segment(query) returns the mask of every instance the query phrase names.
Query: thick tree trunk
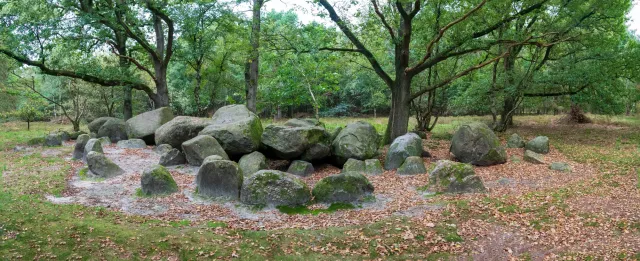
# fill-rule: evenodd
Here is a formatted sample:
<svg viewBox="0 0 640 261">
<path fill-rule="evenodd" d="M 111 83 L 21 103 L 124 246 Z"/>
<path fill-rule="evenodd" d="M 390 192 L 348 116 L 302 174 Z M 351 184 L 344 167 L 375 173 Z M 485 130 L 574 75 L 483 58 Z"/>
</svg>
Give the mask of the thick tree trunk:
<svg viewBox="0 0 640 261">
<path fill-rule="evenodd" d="M 194 89 L 194 101 L 196 108 L 196 115 L 199 116 L 200 116 L 202 109 L 201 111 L 200 100 L 200 94 L 202 83 L 202 81 L 200 69 L 199 67 L 197 70 L 196 68 L 196 77 L 195 75 L 196 81 L 196 85 Z"/>
<path fill-rule="evenodd" d="M 251 34 L 250 38 L 251 48 L 251 52 L 245 68 L 246 99 L 248 109 L 256 113 L 257 103 L 257 95 L 259 72 L 259 51 L 260 41 L 261 19 L 261 9 L 265 0 L 253 0 L 253 13 Z"/>
<path fill-rule="evenodd" d="M 396 138 L 405 134 L 408 132 L 408 126 L 410 115 L 410 98 L 411 94 L 410 92 L 411 80 L 408 76 L 403 78 L 396 79 L 396 85 L 392 90 L 392 103 L 390 115 L 389 116 L 385 144 L 393 142 Z"/>
<path fill-rule="evenodd" d="M 124 86 L 123 89 L 123 111 L 124 119 L 125 121 L 133 117 L 133 111 L 132 113 L 133 108 L 132 103 L 132 88 L 128 86 Z M 112 112 L 109 113 L 112 114 Z"/>
</svg>

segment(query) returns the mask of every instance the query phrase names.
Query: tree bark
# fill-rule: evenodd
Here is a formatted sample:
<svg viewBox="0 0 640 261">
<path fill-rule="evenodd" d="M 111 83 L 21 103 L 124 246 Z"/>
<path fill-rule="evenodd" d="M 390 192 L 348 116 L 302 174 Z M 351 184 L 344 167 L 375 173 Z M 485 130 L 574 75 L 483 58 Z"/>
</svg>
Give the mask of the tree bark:
<svg viewBox="0 0 640 261">
<path fill-rule="evenodd" d="M 260 42 L 261 20 L 261 10 L 265 0 L 253 0 L 253 11 L 251 35 L 250 37 L 251 51 L 245 69 L 246 100 L 248 109 L 255 113 L 257 108 L 257 94 L 259 75 L 259 52 Z"/>
</svg>

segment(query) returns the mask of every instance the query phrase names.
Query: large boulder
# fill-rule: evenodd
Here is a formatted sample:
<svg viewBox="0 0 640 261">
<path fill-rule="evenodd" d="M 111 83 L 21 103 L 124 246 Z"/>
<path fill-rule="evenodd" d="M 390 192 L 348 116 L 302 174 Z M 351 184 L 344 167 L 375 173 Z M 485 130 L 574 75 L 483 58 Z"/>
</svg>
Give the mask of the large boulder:
<svg viewBox="0 0 640 261">
<path fill-rule="evenodd" d="M 227 160 L 222 160 L 219 156 L 215 155 L 206 158 L 198 172 L 196 179 L 197 191 L 199 195 L 209 197 L 217 198 L 238 199 L 240 196 L 240 191 L 243 181 L 243 174 L 239 166 L 235 162 Z"/>
<path fill-rule="evenodd" d="M 125 173 L 119 166 L 114 163 L 103 154 L 95 151 L 92 151 L 87 154 L 87 161 L 88 167 L 92 174 L 98 177 L 105 178 L 109 178 L 121 175 Z"/>
<path fill-rule="evenodd" d="M 174 148 L 181 148 L 182 143 L 198 136 L 198 133 L 203 130 L 206 126 L 210 124 L 210 120 L 195 117 L 179 116 L 174 118 L 160 127 L 155 132 L 155 144 L 166 144 L 170 145 Z"/>
<path fill-rule="evenodd" d="M 210 136 L 201 135 L 187 141 L 182 144 L 183 151 L 185 154 L 187 160 L 190 165 L 199 166 L 203 163 L 204 159 L 208 157 L 208 156 L 217 155 L 221 157 L 226 160 L 230 159 L 216 139 Z"/>
<path fill-rule="evenodd" d="M 89 134 L 83 131 L 74 131 L 70 133 L 69 134 L 69 138 L 72 140 L 76 140 L 78 139 L 80 135 L 87 134 Z"/>
<path fill-rule="evenodd" d="M 342 172 L 364 172 L 366 167 L 366 165 L 364 161 L 356 159 L 348 159 L 343 166 Z"/>
<path fill-rule="evenodd" d="M 549 142 L 549 138 L 545 136 L 538 136 L 530 141 L 526 144 L 525 149 L 528 150 L 541 154 L 548 154 L 550 150 Z"/>
<path fill-rule="evenodd" d="M 174 148 L 166 152 L 161 155 L 159 164 L 163 166 L 172 166 L 183 165 L 187 163 L 186 157 L 185 156 L 183 152 L 177 149 Z"/>
<path fill-rule="evenodd" d="M 306 118 L 294 118 L 296 119 L 291 119 L 284 123 L 285 126 L 296 127 L 325 127 L 324 124 L 316 119 Z"/>
<path fill-rule="evenodd" d="M 99 129 L 108 121 L 114 119 L 118 120 L 116 119 L 118 118 L 110 117 L 101 117 L 94 120 L 88 124 L 88 128 L 90 131 L 90 133 L 98 133 Z"/>
<path fill-rule="evenodd" d="M 61 146 L 62 144 L 62 139 L 60 135 L 53 133 L 55 134 L 48 134 L 45 138 L 44 146 L 48 147 L 52 147 Z"/>
<path fill-rule="evenodd" d="M 326 158 L 330 156 L 331 154 L 331 149 L 327 139 L 327 143 L 318 143 L 313 145 L 308 149 L 305 152 L 302 156 L 301 159 L 305 161 L 312 162 L 321 160 Z"/>
<path fill-rule="evenodd" d="M 411 156 L 406 159 L 400 168 L 398 168 L 396 173 L 399 175 L 413 175 L 426 174 L 427 170 L 421 157 Z"/>
<path fill-rule="evenodd" d="M 261 122 L 258 116 L 252 112 L 244 105 L 230 105 L 218 109 L 212 117 L 211 124 L 204 128 L 199 134 L 212 136 L 218 140 L 227 153 L 232 156 L 238 156 L 253 152 L 259 149 L 263 130 Z"/>
<path fill-rule="evenodd" d="M 100 128 L 97 133 L 98 137 L 108 137 L 111 142 L 117 142 L 121 140 L 127 140 L 128 138 L 126 130 L 126 123 L 120 119 L 113 118 L 106 121 Z"/>
<path fill-rule="evenodd" d="M 535 164 L 545 164 L 544 155 L 528 150 L 526 150 L 523 157 L 524 161 Z"/>
<path fill-rule="evenodd" d="M 374 192 L 374 187 L 364 175 L 356 172 L 345 172 L 338 175 L 334 175 L 326 177 L 317 182 L 312 192 L 314 197 L 317 202 L 328 203 L 348 203 L 360 200 Z"/>
<path fill-rule="evenodd" d="M 119 148 L 126 149 L 142 149 L 147 147 L 147 143 L 144 140 L 140 139 L 130 139 L 128 140 L 124 140 L 118 141 L 116 146 Z"/>
<path fill-rule="evenodd" d="M 438 193 L 482 193 L 487 191 L 480 178 L 476 176 L 473 167 L 469 164 L 461 163 L 445 160 L 441 160 L 436 163 L 435 167 L 431 172 L 429 176 L 429 190 Z"/>
<path fill-rule="evenodd" d="M 248 205 L 271 206 L 295 206 L 307 204 L 311 198 L 311 194 L 307 185 L 298 178 L 290 174 L 284 172 L 272 170 L 261 170 L 244 180 L 241 192 L 241 202 Z"/>
<path fill-rule="evenodd" d="M 244 176 L 247 177 L 252 175 L 257 172 L 268 168 L 266 161 L 266 157 L 261 153 L 256 151 L 241 157 L 238 163 L 241 170 Z"/>
<path fill-rule="evenodd" d="M 84 157 L 85 147 L 87 143 L 90 139 L 89 135 L 85 134 L 81 134 L 76 140 L 76 145 L 75 143 L 72 159 L 76 160 L 80 160 Z"/>
<path fill-rule="evenodd" d="M 362 160 L 371 159 L 377 155 L 379 144 L 379 136 L 374 126 L 366 122 L 359 121 L 354 123 L 349 124 L 343 129 L 340 132 L 335 138 L 332 143 L 332 151 L 337 164 L 340 165 L 344 164 L 350 158 Z"/>
<path fill-rule="evenodd" d="M 104 153 L 103 148 L 103 146 L 100 140 L 95 138 L 93 139 L 89 139 L 86 143 L 85 147 L 84 148 L 84 154 L 83 158 L 86 162 L 86 158 L 89 153 L 92 152 Z"/>
<path fill-rule="evenodd" d="M 323 129 L 325 128 L 312 126 L 300 127 L 279 126 L 275 125 L 268 125 L 262 134 L 262 142 L 267 150 L 278 158 L 290 160 L 299 158 L 315 145 L 318 144 L 326 144 L 330 135 Z"/>
<path fill-rule="evenodd" d="M 69 132 L 61 130 L 59 130 L 52 133 L 50 134 L 58 135 L 63 142 L 69 141 L 71 139 L 70 136 Z"/>
<path fill-rule="evenodd" d="M 314 173 L 315 169 L 311 163 L 304 161 L 296 160 L 292 162 L 287 171 L 287 173 L 302 177 L 306 177 L 309 176 Z"/>
<path fill-rule="evenodd" d="M 487 166 L 501 164 L 506 162 L 507 156 L 505 148 L 501 146 L 500 141 L 495 134 L 486 124 L 478 122 L 474 122 L 472 123 L 464 124 L 457 130 L 452 139 L 450 151 L 460 162 L 481 166 Z"/>
<path fill-rule="evenodd" d="M 418 135 L 414 133 L 408 133 L 404 135 L 396 138 L 390 146 L 386 156 L 385 163 L 385 169 L 390 170 L 399 168 L 404 162 L 407 158 L 412 156 L 421 157 L 423 150 L 422 143 L 422 139 Z"/>
<path fill-rule="evenodd" d="M 141 179 L 141 190 L 143 195 L 148 196 L 166 195 L 174 193 L 179 191 L 178 187 L 175 181 L 168 170 L 164 167 L 159 165 L 154 165 L 144 170 Z"/>
<path fill-rule="evenodd" d="M 174 115 L 170 108 L 166 107 L 158 109 L 140 114 L 126 121 L 126 131 L 129 139 L 143 139 L 146 143 L 151 145 L 155 144 L 155 134 L 156 130 L 166 123 L 170 121 L 174 118 Z"/>
<path fill-rule="evenodd" d="M 525 142 L 522 138 L 521 136 L 516 133 L 515 133 L 511 135 L 507 141 L 507 148 L 524 148 L 525 146 Z"/>
</svg>

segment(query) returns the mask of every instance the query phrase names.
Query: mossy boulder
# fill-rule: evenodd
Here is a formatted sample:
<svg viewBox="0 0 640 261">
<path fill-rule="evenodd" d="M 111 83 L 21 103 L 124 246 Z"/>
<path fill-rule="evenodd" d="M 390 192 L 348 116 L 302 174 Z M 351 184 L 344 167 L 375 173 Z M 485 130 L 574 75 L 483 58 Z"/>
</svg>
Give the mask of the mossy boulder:
<svg viewBox="0 0 640 261">
<path fill-rule="evenodd" d="M 384 170 L 380 161 L 381 160 L 375 159 L 367 159 L 369 160 L 365 160 L 365 168 L 364 173 L 368 175 L 380 175 L 384 173 Z"/>
<path fill-rule="evenodd" d="M 202 118 L 183 116 L 177 116 L 161 126 L 155 131 L 155 144 L 167 144 L 174 148 L 181 149 L 181 144 L 198 136 L 198 133 L 203 130 L 206 126 L 210 124 L 211 120 Z"/>
<path fill-rule="evenodd" d="M 156 154 L 162 155 L 174 149 L 171 145 L 167 144 L 161 144 L 154 147 L 153 150 Z"/>
<path fill-rule="evenodd" d="M 102 137 L 98 138 L 98 139 L 103 146 L 108 146 L 112 144 L 112 142 L 110 138 L 108 137 Z"/>
<path fill-rule="evenodd" d="M 118 141 L 116 145 L 118 148 L 127 149 L 142 149 L 147 147 L 147 143 L 144 140 L 140 139 L 130 139 L 128 140 L 124 140 Z"/>
<path fill-rule="evenodd" d="M 530 141 L 526 144 L 525 149 L 528 150 L 541 154 L 548 154 L 550 150 L 549 139 L 548 137 L 544 136 L 538 136 Z"/>
<path fill-rule="evenodd" d="M 240 197 L 240 191 L 243 181 L 243 174 L 237 163 L 227 160 L 222 159 L 220 156 L 214 155 L 205 159 L 196 177 L 197 190 L 199 195 L 214 198 L 222 198 L 236 200 Z"/>
<path fill-rule="evenodd" d="M 57 130 L 59 131 L 52 132 L 51 134 L 56 135 L 58 135 L 62 141 L 63 142 L 69 141 L 71 138 L 69 132 L 61 130 Z"/>
<path fill-rule="evenodd" d="M 427 172 L 423 159 L 420 157 L 414 156 L 413 156 L 406 158 L 406 159 L 400 168 L 398 168 L 396 173 L 399 175 L 413 175 L 426 174 Z"/>
<path fill-rule="evenodd" d="M 183 151 L 189 164 L 195 166 L 200 166 L 203 162 L 206 157 L 213 155 L 217 155 L 221 157 L 226 160 L 230 159 L 229 158 L 225 151 L 215 138 L 205 135 L 201 135 L 194 138 L 183 143 L 182 146 Z"/>
<path fill-rule="evenodd" d="M 316 144 L 321 143 L 326 143 L 328 139 L 329 135 L 324 128 L 315 126 L 295 127 L 286 126 L 268 125 L 262 134 L 262 142 L 268 152 L 279 158 L 288 160 L 300 158 L 306 152 Z"/>
<path fill-rule="evenodd" d="M 318 143 L 313 145 L 308 149 L 304 153 L 301 158 L 302 160 L 312 162 L 322 160 L 330 156 L 331 154 L 331 149 L 327 141 L 327 144 L 323 143 Z"/>
<path fill-rule="evenodd" d="M 472 165 L 445 160 L 439 160 L 436 164 L 435 168 L 430 172 L 429 179 L 429 190 L 438 193 L 483 193 L 487 191 L 481 179 L 476 175 Z"/>
<path fill-rule="evenodd" d="M 261 170 L 244 180 L 241 192 L 241 202 L 248 205 L 271 206 L 294 206 L 305 205 L 311 200 L 311 193 L 307 185 L 300 179 L 290 174 L 284 172 L 272 170 Z"/>
<path fill-rule="evenodd" d="M 507 148 L 524 148 L 526 144 L 526 143 L 522 137 L 516 133 L 515 133 L 511 135 L 507 141 Z"/>
<path fill-rule="evenodd" d="M 238 163 L 241 170 L 244 176 L 247 177 L 252 175 L 257 172 L 261 170 L 267 169 L 268 167 L 265 156 L 261 153 L 256 151 L 241 157 Z"/>
<path fill-rule="evenodd" d="M 87 154 L 87 163 L 88 167 L 92 174 L 98 177 L 103 178 L 110 178 L 115 177 L 121 175 L 125 173 L 122 169 L 103 154 L 95 151 L 92 151 Z"/>
<path fill-rule="evenodd" d="M 48 134 L 45 138 L 44 146 L 47 147 L 53 147 L 62 146 L 62 139 L 59 134 L 51 133 L 53 134 Z"/>
<path fill-rule="evenodd" d="M 461 162 L 479 166 L 488 166 L 506 163 L 507 157 L 506 150 L 500 143 L 500 141 L 495 134 L 486 124 L 478 122 L 463 124 L 455 133 L 452 139 L 450 150 L 457 160 Z"/>
<path fill-rule="evenodd" d="M 549 167 L 549 169 L 556 171 L 565 172 L 572 172 L 572 168 L 571 167 L 568 163 L 562 162 L 553 162 Z"/>
<path fill-rule="evenodd" d="M 103 146 L 99 139 L 97 139 L 93 138 L 95 139 L 89 139 L 86 143 L 85 147 L 84 148 L 84 154 L 83 158 L 86 162 L 86 158 L 89 153 L 92 152 L 104 153 L 103 148 Z"/>
<path fill-rule="evenodd" d="M 366 165 L 364 161 L 356 159 L 348 159 L 344 165 L 343 166 L 342 172 L 356 172 L 361 173 L 365 171 Z"/>
<path fill-rule="evenodd" d="M 260 120 L 258 116 L 243 105 L 230 105 L 218 109 L 213 116 L 209 125 L 202 130 L 198 135 L 208 135 L 216 138 L 228 155 L 235 156 L 240 156 L 258 150 L 260 146 L 261 138 L 263 132 L 263 128 Z"/>
<path fill-rule="evenodd" d="M 390 146 L 386 156 L 385 163 L 385 169 L 390 170 L 399 168 L 405 161 L 409 157 L 413 156 L 420 157 L 423 151 L 422 143 L 422 139 L 418 135 L 414 133 L 408 133 L 404 135 L 396 138 Z"/>
<path fill-rule="evenodd" d="M 111 142 L 117 142 L 121 140 L 127 140 L 128 138 L 126 128 L 126 122 L 120 119 L 112 118 L 106 121 L 99 129 L 97 133 L 97 137 L 108 137 Z"/>
<path fill-rule="evenodd" d="M 325 128 L 325 126 L 323 123 L 316 119 L 308 118 L 294 118 L 296 119 L 291 119 L 284 123 L 285 126 L 296 127 L 320 127 Z"/>
<path fill-rule="evenodd" d="M 178 187 L 175 181 L 168 170 L 164 167 L 159 165 L 154 165 L 144 170 L 141 179 L 141 190 L 143 195 L 148 196 L 168 195 L 179 191 Z"/>
<path fill-rule="evenodd" d="M 374 158 L 377 154 L 380 141 L 379 136 L 374 126 L 369 123 L 361 121 L 349 124 L 343 129 L 339 133 L 332 142 L 332 153 L 337 164 L 340 165 L 344 164 L 347 160 L 353 158 L 353 159 L 364 160 Z"/>
<path fill-rule="evenodd" d="M 91 133 L 98 133 L 99 129 L 108 121 L 113 119 L 114 120 L 118 120 L 117 118 L 111 117 L 101 117 L 91 121 L 88 125 L 88 129 L 89 129 Z"/>
<path fill-rule="evenodd" d="M 302 177 L 305 177 L 309 176 L 313 174 L 315 170 L 312 164 L 308 162 L 299 160 L 296 160 L 292 162 L 287 171 L 287 173 Z"/>
<path fill-rule="evenodd" d="M 155 145 L 155 134 L 156 130 L 166 123 L 170 121 L 175 117 L 171 109 L 167 107 L 157 109 L 142 113 L 126 121 L 126 131 L 129 139 L 140 139 L 144 140 L 147 144 L 151 145 Z"/>
<path fill-rule="evenodd" d="M 76 140 L 76 144 L 74 145 L 74 149 L 72 157 L 72 159 L 76 160 L 80 160 L 84 157 L 85 147 L 87 143 L 90 139 L 89 135 L 85 134 L 81 134 L 83 135 L 78 136 Z"/>
<path fill-rule="evenodd" d="M 523 157 L 524 161 L 535 164 L 545 164 L 544 157 L 544 155 L 528 150 L 526 150 Z"/>
<path fill-rule="evenodd" d="M 161 155 L 159 163 L 159 165 L 166 166 L 172 166 L 183 165 L 187 163 L 187 161 L 184 153 L 181 151 L 177 149 L 174 148 L 170 150 Z"/>
<path fill-rule="evenodd" d="M 76 140 L 78 139 L 80 135 L 87 134 L 89 134 L 83 131 L 74 131 L 69 133 L 69 138 L 72 140 Z"/>
<path fill-rule="evenodd" d="M 326 177 L 317 182 L 313 189 L 312 193 L 315 199 L 315 201 L 325 203 L 348 203 L 361 200 L 366 196 L 374 192 L 374 187 L 365 176 L 360 173 L 354 172 L 343 172 L 343 173 Z"/>
</svg>

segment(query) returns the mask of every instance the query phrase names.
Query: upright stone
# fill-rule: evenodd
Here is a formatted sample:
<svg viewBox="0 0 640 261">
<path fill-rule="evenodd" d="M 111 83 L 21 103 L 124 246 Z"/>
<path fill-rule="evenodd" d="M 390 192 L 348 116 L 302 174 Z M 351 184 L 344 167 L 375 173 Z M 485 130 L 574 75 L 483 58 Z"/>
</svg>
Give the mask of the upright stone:
<svg viewBox="0 0 640 261">
<path fill-rule="evenodd" d="M 121 140 L 127 140 L 128 138 L 126 130 L 126 125 L 124 121 L 116 118 L 112 118 L 107 120 L 100 128 L 97 133 L 98 137 L 108 137 L 111 142 L 117 142 Z"/>
<path fill-rule="evenodd" d="M 175 148 L 181 149 L 182 142 L 183 143 L 198 136 L 198 133 L 203 130 L 206 126 L 210 124 L 210 120 L 194 117 L 182 116 L 178 116 L 163 125 L 155 131 L 155 144 L 167 144 Z"/>
<path fill-rule="evenodd" d="M 349 203 L 361 200 L 366 196 L 372 194 L 374 190 L 373 186 L 365 176 L 359 173 L 353 172 L 343 172 L 343 173 L 326 177 L 317 182 L 312 192 L 316 201 L 324 203 Z"/>
<path fill-rule="evenodd" d="M 246 155 L 242 156 L 239 161 L 239 166 L 242 171 L 243 175 L 246 177 L 250 176 L 257 172 L 268 168 L 266 161 L 266 157 L 261 153 L 256 151 Z"/>
<path fill-rule="evenodd" d="M 121 175 L 125 173 L 119 166 L 114 163 L 103 154 L 95 151 L 92 151 L 87 154 L 87 161 L 88 167 L 92 174 L 102 178 L 109 178 Z"/>
<path fill-rule="evenodd" d="M 163 166 L 173 166 L 182 165 L 187 163 L 187 161 L 183 152 L 175 148 L 168 151 L 161 155 L 159 164 Z"/>
<path fill-rule="evenodd" d="M 477 176 L 475 174 L 473 167 L 469 164 L 459 163 L 446 160 L 441 160 L 436 163 L 436 167 L 431 172 L 429 176 L 429 190 L 438 193 L 483 193 L 487 191 L 481 179 Z"/>
<path fill-rule="evenodd" d="M 221 157 L 226 160 L 230 159 L 226 153 L 215 138 L 210 136 L 202 135 L 187 141 L 182 144 L 183 151 L 185 154 L 187 160 L 190 165 L 199 166 L 203 163 L 204 159 L 208 157 L 208 156 L 217 155 Z"/>
<path fill-rule="evenodd" d="M 386 156 L 385 163 L 385 169 L 390 170 L 399 168 L 404 162 L 407 158 L 412 156 L 421 157 L 423 150 L 422 143 L 422 139 L 418 135 L 414 133 L 408 133 L 395 139 L 389 148 Z"/>
<path fill-rule="evenodd" d="M 413 175 L 426 174 L 427 170 L 421 157 L 411 156 L 406 159 L 400 168 L 397 169 L 397 174 L 400 175 Z"/>
<path fill-rule="evenodd" d="M 520 136 L 516 133 L 515 133 L 511 135 L 507 142 L 507 148 L 524 148 L 525 146 L 525 142 L 522 138 L 521 136 Z"/>
<path fill-rule="evenodd" d="M 143 174 L 141 178 L 141 186 L 142 194 L 149 196 L 168 195 L 179 191 L 178 187 L 175 181 L 168 170 L 164 167 L 159 165 L 154 165 L 144 170 Z"/>
<path fill-rule="evenodd" d="M 541 154 L 548 154 L 550 150 L 549 142 L 549 138 L 545 136 L 538 136 L 530 141 L 526 144 L 525 149 L 528 150 Z"/>
<path fill-rule="evenodd" d="M 478 122 L 474 122 L 472 123 L 464 124 L 457 130 L 452 139 L 450 151 L 455 157 L 458 160 L 462 162 L 480 166 L 487 166 L 506 163 L 507 157 L 505 148 L 501 146 L 500 141 L 495 134 L 486 124 Z"/>
<path fill-rule="evenodd" d="M 84 157 L 85 147 L 87 143 L 90 139 L 89 135 L 85 134 L 81 134 L 83 135 L 78 136 L 76 140 L 76 143 L 74 147 L 74 150 L 72 158 L 75 160 L 80 160 Z"/>
<path fill-rule="evenodd" d="M 238 156 L 253 152 L 259 149 L 263 130 L 259 117 L 252 112 L 244 105 L 230 105 L 218 109 L 212 118 L 211 123 L 200 132 L 199 135 L 208 135 L 217 139 L 228 154 L 234 156 Z"/>
<path fill-rule="evenodd" d="M 240 190 L 242 186 L 243 178 L 243 174 L 239 167 L 234 161 L 222 160 L 215 155 L 206 158 L 198 172 L 196 179 L 196 183 L 199 195 L 216 198 L 238 199 L 240 196 Z"/>
<path fill-rule="evenodd" d="M 83 159 L 86 160 L 87 155 L 91 152 L 93 152 L 104 153 L 102 144 L 99 139 L 89 139 L 86 143 L 84 150 L 84 154 Z"/>
<path fill-rule="evenodd" d="M 166 123 L 170 121 L 174 118 L 174 115 L 170 108 L 165 107 L 154 110 L 146 112 L 138 115 L 126 121 L 126 131 L 129 139 L 140 139 L 144 140 L 147 144 L 151 145 L 155 145 L 155 134 L 156 130 Z"/>
<path fill-rule="evenodd" d="M 343 129 L 339 133 L 332 143 L 332 149 L 335 160 L 337 164 L 341 165 L 351 158 L 360 160 L 364 160 L 373 158 L 377 155 L 377 151 L 379 146 L 379 136 L 374 126 L 366 122 L 361 121 L 349 124 Z"/>
<path fill-rule="evenodd" d="M 287 173 L 302 177 L 306 177 L 311 175 L 313 174 L 315 170 L 312 164 L 308 162 L 304 161 L 297 160 L 292 162 L 288 169 Z"/>
<path fill-rule="evenodd" d="M 295 206 L 307 204 L 311 199 L 311 194 L 307 185 L 297 177 L 280 171 L 270 170 L 261 170 L 244 180 L 241 192 L 241 202 L 250 205 L 273 206 Z"/>
</svg>

